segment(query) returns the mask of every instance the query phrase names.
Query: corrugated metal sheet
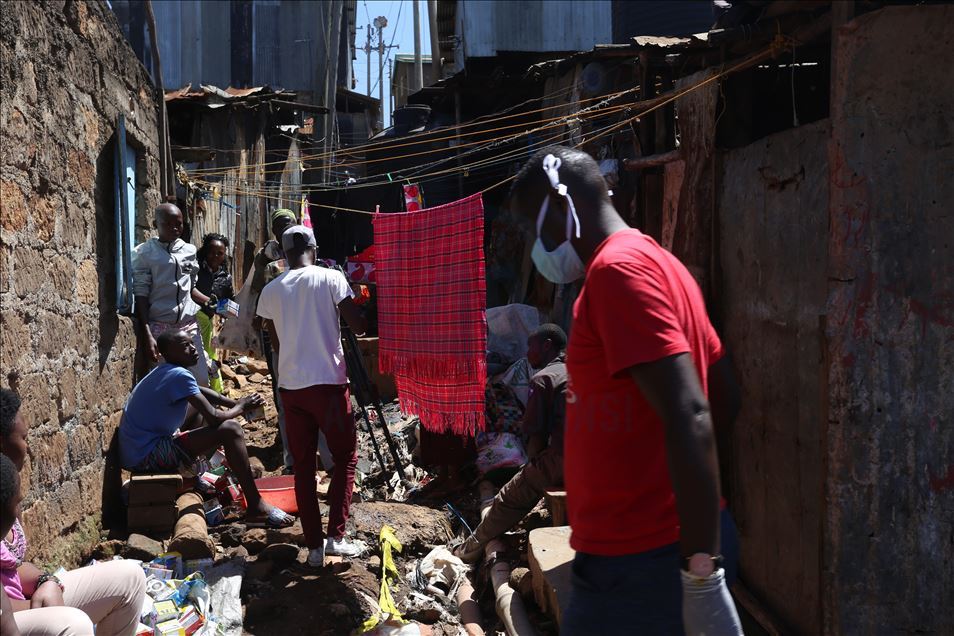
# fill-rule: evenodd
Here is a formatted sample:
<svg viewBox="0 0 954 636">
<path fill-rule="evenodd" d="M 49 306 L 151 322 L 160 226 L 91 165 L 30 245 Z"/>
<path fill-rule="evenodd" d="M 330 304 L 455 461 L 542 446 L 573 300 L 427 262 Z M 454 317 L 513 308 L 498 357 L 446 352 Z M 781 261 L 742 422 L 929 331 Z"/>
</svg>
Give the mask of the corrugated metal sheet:
<svg viewBox="0 0 954 636">
<path fill-rule="evenodd" d="M 586 3 L 584 8 L 580 2 L 545 2 L 541 0 L 526 0 L 522 2 L 490 1 L 458 1 L 457 16 L 457 35 L 464 39 L 459 50 L 467 57 L 491 57 L 505 51 L 526 52 L 553 52 L 589 50 L 599 43 L 612 41 L 612 2 L 608 0 L 595 0 Z"/>
<path fill-rule="evenodd" d="M 253 82 L 257 85 L 265 85 L 280 86 L 279 74 L 280 68 L 280 60 L 279 43 L 280 39 L 279 26 L 279 16 L 280 2 L 276 0 L 262 1 L 253 4 Z"/>
<path fill-rule="evenodd" d="M 328 56 L 336 57 L 340 52 L 337 45 L 340 28 L 332 28 L 332 38 L 328 39 L 328 20 L 334 13 L 330 5 L 341 7 L 341 2 L 319 2 L 296 0 L 252 0 L 251 34 L 247 34 L 232 22 L 231 4 L 226 0 L 180 0 L 153 3 L 159 38 L 164 83 L 168 86 L 178 86 L 207 84 L 221 86 L 246 84 L 250 76 L 253 85 L 265 85 L 309 93 L 319 97 L 324 94 L 323 69 Z M 251 37 L 251 69 L 233 68 L 233 49 L 246 44 Z M 243 41 L 232 42 L 233 35 Z"/>
</svg>

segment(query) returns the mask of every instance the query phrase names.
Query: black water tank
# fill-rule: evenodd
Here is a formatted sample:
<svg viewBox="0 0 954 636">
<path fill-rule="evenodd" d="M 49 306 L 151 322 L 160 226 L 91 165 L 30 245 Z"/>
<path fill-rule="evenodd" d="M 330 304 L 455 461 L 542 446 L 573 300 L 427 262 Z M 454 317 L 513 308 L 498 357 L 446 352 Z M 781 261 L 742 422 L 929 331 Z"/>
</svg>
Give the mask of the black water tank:
<svg viewBox="0 0 954 636">
<path fill-rule="evenodd" d="M 408 134 L 412 130 L 423 128 L 427 124 L 430 117 L 431 110 L 430 106 L 421 104 L 409 104 L 395 110 L 393 114 L 393 131 L 396 136 L 403 136 Z"/>
</svg>

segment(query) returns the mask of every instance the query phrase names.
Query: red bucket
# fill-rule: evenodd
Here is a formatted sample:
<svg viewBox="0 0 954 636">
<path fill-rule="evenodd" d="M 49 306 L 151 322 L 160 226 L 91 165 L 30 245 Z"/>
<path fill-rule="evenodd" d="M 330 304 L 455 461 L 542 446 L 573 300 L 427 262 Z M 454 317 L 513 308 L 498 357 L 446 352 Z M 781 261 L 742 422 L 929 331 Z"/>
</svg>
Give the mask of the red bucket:
<svg viewBox="0 0 954 636">
<path fill-rule="evenodd" d="M 263 500 L 269 504 L 278 508 L 287 513 L 294 515 L 298 515 L 298 506 L 294 489 L 294 475 L 265 477 L 255 480 L 256 485 Z M 238 501 L 243 508 L 248 507 L 243 494 Z"/>
</svg>

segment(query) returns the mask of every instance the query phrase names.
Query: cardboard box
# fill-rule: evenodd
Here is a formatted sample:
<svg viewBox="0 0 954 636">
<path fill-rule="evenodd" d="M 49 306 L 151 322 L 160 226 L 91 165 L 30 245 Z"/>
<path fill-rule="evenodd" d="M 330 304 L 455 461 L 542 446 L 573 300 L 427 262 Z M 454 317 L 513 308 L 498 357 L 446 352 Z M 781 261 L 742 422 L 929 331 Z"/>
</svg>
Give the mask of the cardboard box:
<svg viewBox="0 0 954 636">
<path fill-rule="evenodd" d="M 183 480 L 180 474 L 153 474 L 151 475 L 133 475 L 130 480 L 128 493 L 129 497 L 128 503 L 129 507 L 155 504 L 165 504 L 174 503 L 178 492 L 182 486 Z"/>
<path fill-rule="evenodd" d="M 182 611 L 178 619 L 185 632 L 186 636 L 191 636 L 202 627 L 204 622 L 195 607 L 190 605 L 186 609 Z"/>
<path fill-rule="evenodd" d="M 183 628 L 178 619 L 175 618 L 171 620 L 159 623 L 156 628 L 155 632 L 156 636 L 187 636 L 185 629 Z"/>
<path fill-rule="evenodd" d="M 157 616 L 157 623 L 161 625 L 163 623 L 179 617 L 179 609 L 173 601 L 168 600 L 155 603 L 155 609 Z"/>
</svg>

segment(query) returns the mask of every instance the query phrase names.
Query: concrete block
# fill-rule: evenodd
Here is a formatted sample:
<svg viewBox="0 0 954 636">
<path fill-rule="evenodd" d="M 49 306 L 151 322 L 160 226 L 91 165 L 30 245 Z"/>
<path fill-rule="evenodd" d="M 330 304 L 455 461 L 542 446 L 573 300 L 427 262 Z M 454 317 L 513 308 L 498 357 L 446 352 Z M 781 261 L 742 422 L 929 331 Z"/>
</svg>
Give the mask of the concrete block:
<svg viewBox="0 0 954 636">
<path fill-rule="evenodd" d="M 174 527 L 178 516 L 178 509 L 174 502 L 170 504 L 162 504 L 129 506 L 127 514 L 128 529 L 151 533 L 170 533 Z"/>
<path fill-rule="evenodd" d="M 571 568 L 575 552 L 569 545 L 570 533 L 569 525 L 551 528 L 539 528 L 530 532 L 528 553 L 530 569 L 533 579 L 532 585 L 535 599 L 540 608 L 560 624 L 562 609 L 568 603 L 571 584 Z"/>
</svg>

